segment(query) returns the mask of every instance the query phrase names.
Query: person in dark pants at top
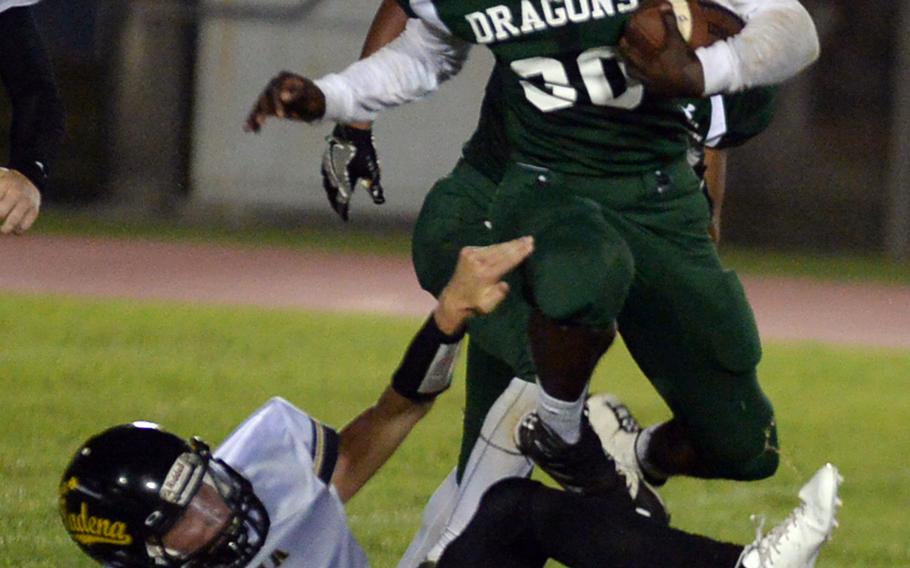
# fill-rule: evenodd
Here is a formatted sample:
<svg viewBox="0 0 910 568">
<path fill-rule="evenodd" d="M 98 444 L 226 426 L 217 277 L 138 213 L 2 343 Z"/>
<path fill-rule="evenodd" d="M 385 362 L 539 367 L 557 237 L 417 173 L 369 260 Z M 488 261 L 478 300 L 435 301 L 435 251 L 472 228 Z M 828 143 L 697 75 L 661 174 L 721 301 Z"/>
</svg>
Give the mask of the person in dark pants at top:
<svg viewBox="0 0 910 568">
<path fill-rule="evenodd" d="M 64 136 L 64 111 L 46 48 L 35 23 L 30 6 L 36 4 L 39 0 L 0 0 L 0 80 L 12 105 L 12 119 L 10 125 L 10 153 L 5 167 L 0 167 L 0 234 L 22 234 L 30 228 L 38 216 L 42 192 L 46 188 L 51 161 Z"/>
</svg>

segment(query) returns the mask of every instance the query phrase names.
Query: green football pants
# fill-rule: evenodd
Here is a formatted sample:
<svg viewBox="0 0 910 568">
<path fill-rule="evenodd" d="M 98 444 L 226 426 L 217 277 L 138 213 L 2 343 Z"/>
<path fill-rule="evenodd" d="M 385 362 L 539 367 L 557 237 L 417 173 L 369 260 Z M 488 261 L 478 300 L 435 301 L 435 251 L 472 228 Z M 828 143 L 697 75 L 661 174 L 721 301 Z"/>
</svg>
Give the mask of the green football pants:
<svg viewBox="0 0 910 568">
<path fill-rule="evenodd" d="M 755 371 L 761 351 L 754 319 L 738 277 L 723 268 L 707 233 L 708 209 L 692 170 L 682 160 L 661 170 L 633 176 L 591 178 L 567 175 L 513 164 L 498 186 L 464 162 L 436 184 L 427 197 L 413 234 L 413 261 L 422 287 L 437 295 L 452 274 L 460 247 L 487 244 L 527 234 L 536 236 L 534 256 L 510 277 L 513 292 L 502 309 L 470 323 L 470 348 L 462 466 L 496 392 L 508 384 L 507 374 L 533 378 L 533 369 L 526 341 L 527 317 L 532 304 L 553 319 L 602 327 L 616 320 L 631 354 L 688 433 L 711 477 L 754 480 L 772 475 L 778 464 L 776 429 L 771 405 L 759 387 Z"/>
</svg>

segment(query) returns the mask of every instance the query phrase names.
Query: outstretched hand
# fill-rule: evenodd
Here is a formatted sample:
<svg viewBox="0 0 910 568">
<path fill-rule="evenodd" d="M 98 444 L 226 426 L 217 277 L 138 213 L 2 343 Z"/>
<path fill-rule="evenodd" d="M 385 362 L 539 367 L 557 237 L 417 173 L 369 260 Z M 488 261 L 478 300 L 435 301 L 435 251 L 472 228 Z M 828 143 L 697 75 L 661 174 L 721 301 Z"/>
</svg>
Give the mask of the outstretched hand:
<svg viewBox="0 0 910 568">
<path fill-rule="evenodd" d="M 443 332 L 451 335 L 459 331 L 471 316 L 491 313 L 504 300 L 509 291 L 509 285 L 501 280 L 505 275 L 524 261 L 534 250 L 533 237 L 526 236 L 514 240 L 483 247 L 466 247 L 461 250 L 454 274 L 440 296 L 438 305 L 434 315 L 437 324 Z"/>
<path fill-rule="evenodd" d="M 678 27 L 674 10 L 669 3 L 663 2 L 659 8 L 662 22 L 665 28 L 665 42 L 655 50 L 655 46 L 643 35 L 638 33 L 634 25 L 627 25 L 626 30 L 619 42 L 620 53 L 628 64 L 628 74 L 643 84 L 647 92 L 653 95 L 668 97 L 702 97 L 704 93 L 704 75 L 701 62 L 683 37 Z"/>
<path fill-rule="evenodd" d="M 259 132 L 268 117 L 273 117 L 310 122 L 321 118 L 325 113 L 325 97 L 322 91 L 309 79 L 287 71 L 283 71 L 271 80 L 262 93 L 247 118 L 244 129 L 248 132 Z"/>
<path fill-rule="evenodd" d="M 0 234 L 22 234 L 30 228 L 38 216 L 41 202 L 41 196 L 39 191 L 32 182 L 18 171 L 0 167 Z"/>
</svg>

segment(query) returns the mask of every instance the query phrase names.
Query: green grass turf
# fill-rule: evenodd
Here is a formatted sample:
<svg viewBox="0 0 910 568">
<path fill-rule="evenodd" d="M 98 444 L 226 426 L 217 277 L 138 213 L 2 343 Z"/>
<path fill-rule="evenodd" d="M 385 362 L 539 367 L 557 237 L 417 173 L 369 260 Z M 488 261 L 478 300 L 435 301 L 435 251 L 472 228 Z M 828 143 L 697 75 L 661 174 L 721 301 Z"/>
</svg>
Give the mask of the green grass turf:
<svg viewBox="0 0 910 568">
<path fill-rule="evenodd" d="M 79 211 L 53 210 L 45 211 L 33 230 L 35 234 L 96 236 L 114 238 L 141 238 L 174 241 L 217 242 L 247 246 L 270 246 L 390 255 L 406 255 L 410 253 L 409 228 L 405 225 L 395 228 L 367 228 L 354 222 L 344 224 L 340 222 L 311 226 L 302 221 L 287 227 L 244 225 L 235 229 L 223 224 L 202 224 L 184 225 L 172 222 L 106 220 Z M 833 254 L 760 250 L 733 247 L 723 244 L 720 249 L 724 262 L 741 273 L 856 281 L 869 281 L 895 285 L 910 285 L 910 262 L 890 260 L 879 254 L 869 253 Z"/>
<path fill-rule="evenodd" d="M 204 243 L 216 243 L 255 247 L 267 246 L 347 252 L 360 252 L 381 255 L 406 255 L 410 253 L 410 234 L 407 226 L 366 226 L 352 222 L 347 224 L 335 219 L 327 223 L 326 219 L 282 221 L 257 224 L 251 221 L 236 226 L 220 221 L 187 223 L 176 221 L 157 221 L 144 218 L 137 220 L 105 219 L 86 212 L 53 209 L 43 212 L 30 234 L 87 236 L 121 239 L 147 239 Z"/>
<path fill-rule="evenodd" d="M 374 399 L 385 385 L 419 320 L 346 315 L 317 315 L 300 312 L 4 295 L 0 296 L 0 521 L 0 567 L 90 567 L 65 536 L 55 510 L 56 488 L 62 469 L 81 440 L 105 426 L 135 419 L 154 420 L 183 435 L 199 434 L 215 444 L 260 403 L 278 393 L 329 423 L 340 426 Z M 910 439 L 908 435 L 910 352 L 800 344 L 770 344 L 761 367 L 764 387 L 776 405 L 784 450 L 781 470 L 773 479 L 755 483 L 673 480 L 663 491 L 678 527 L 745 543 L 753 538 L 749 513 L 766 512 L 771 523 L 779 520 L 795 505 L 797 488 L 826 460 L 838 464 L 844 474 L 842 526 L 821 559 L 820 566 L 860 568 L 910 566 L 906 505 L 910 502 Z M 392 566 L 416 529 L 425 500 L 454 463 L 458 445 L 463 378 L 445 395 L 393 460 L 349 506 L 351 525 L 377 568 Z M 650 423 L 668 414 L 622 348 L 613 349 L 599 370 L 594 390 L 610 389 L 624 397 L 643 422 Z"/>
</svg>

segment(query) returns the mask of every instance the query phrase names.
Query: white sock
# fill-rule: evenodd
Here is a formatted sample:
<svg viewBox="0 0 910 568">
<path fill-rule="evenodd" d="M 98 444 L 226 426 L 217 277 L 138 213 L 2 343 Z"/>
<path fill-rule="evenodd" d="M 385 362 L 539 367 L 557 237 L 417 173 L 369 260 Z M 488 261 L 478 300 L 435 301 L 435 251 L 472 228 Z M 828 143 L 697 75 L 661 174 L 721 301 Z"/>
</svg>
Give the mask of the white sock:
<svg viewBox="0 0 910 568">
<path fill-rule="evenodd" d="M 641 469 L 647 479 L 653 482 L 659 482 L 665 480 L 669 477 L 666 473 L 661 470 L 647 459 L 647 450 L 653 433 L 659 425 L 659 424 L 648 427 L 640 432 L 635 441 L 635 453 Z"/>
<path fill-rule="evenodd" d="M 576 443 L 580 438 L 581 419 L 585 401 L 585 392 L 575 401 L 564 401 L 551 396 L 546 393 L 538 380 L 538 401 L 537 412 L 542 421 L 553 430 L 565 441 L 570 444 Z"/>
</svg>

